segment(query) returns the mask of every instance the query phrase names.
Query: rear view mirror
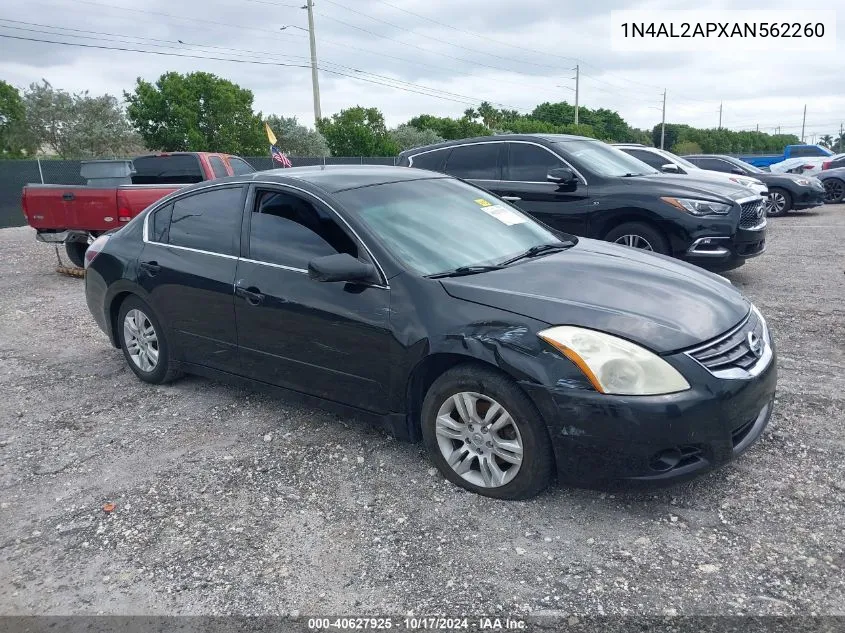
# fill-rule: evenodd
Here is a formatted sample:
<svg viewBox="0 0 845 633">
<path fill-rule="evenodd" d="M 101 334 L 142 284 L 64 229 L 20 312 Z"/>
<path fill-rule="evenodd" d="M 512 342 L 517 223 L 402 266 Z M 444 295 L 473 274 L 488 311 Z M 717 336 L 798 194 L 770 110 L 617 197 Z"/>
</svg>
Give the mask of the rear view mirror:
<svg viewBox="0 0 845 633">
<path fill-rule="evenodd" d="M 321 282 L 354 282 L 366 281 L 373 278 L 375 270 L 371 264 L 362 262 L 346 253 L 340 253 L 322 257 L 310 261 L 308 265 L 308 273 L 310 278 Z"/>
<path fill-rule="evenodd" d="M 547 180 L 562 185 L 569 185 L 576 184 L 576 177 L 573 171 L 568 168 L 555 168 L 549 170 L 547 176 Z"/>
<path fill-rule="evenodd" d="M 682 173 L 678 165 L 669 163 L 670 164 L 665 164 L 661 166 L 661 170 L 665 173 L 673 173 L 677 174 Z"/>
</svg>

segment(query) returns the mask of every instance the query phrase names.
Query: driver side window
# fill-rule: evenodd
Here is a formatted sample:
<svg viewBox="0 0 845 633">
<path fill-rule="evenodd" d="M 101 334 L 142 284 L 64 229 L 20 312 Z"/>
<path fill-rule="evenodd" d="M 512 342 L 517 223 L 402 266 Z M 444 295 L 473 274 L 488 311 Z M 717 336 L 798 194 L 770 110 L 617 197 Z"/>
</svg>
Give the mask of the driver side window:
<svg viewBox="0 0 845 633">
<path fill-rule="evenodd" d="M 331 212 L 323 209 L 306 198 L 283 191 L 257 189 L 250 220 L 249 259 L 305 270 L 312 259 L 344 252 L 358 258 L 358 248 L 355 242 L 338 222 Z"/>
</svg>

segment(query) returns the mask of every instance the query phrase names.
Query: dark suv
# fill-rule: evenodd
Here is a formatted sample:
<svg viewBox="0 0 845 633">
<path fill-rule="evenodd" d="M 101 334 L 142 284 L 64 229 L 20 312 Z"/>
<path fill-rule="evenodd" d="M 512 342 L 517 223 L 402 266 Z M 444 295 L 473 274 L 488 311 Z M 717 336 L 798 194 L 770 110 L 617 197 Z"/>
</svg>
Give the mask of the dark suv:
<svg viewBox="0 0 845 633">
<path fill-rule="evenodd" d="M 686 160 L 703 169 L 712 171 L 753 177 L 767 185 L 769 192 L 766 210 L 768 216 L 782 215 L 792 210 L 806 209 L 822 205 L 825 201 L 825 187 L 816 177 L 784 173 L 773 173 L 764 171 L 730 155 L 712 155 L 695 155 L 683 156 Z"/>
<path fill-rule="evenodd" d="M 748 259 L 765 251 L 765 226 L 764 201 L 745 188 L 717 183 L 681 182 L 678 178 L 662 174 L 646 164 L 605 143 L 587 137 L 551 135 L 508 135 L 481 137 L 420 147 L 400 153 L 399 165 L 444 172 L 469 181 L 519 207 L 554 229 L 585 237 L 601 239 L 677 257 L 713 270 L 729 270 L 740 266 Z"/>
</svg>

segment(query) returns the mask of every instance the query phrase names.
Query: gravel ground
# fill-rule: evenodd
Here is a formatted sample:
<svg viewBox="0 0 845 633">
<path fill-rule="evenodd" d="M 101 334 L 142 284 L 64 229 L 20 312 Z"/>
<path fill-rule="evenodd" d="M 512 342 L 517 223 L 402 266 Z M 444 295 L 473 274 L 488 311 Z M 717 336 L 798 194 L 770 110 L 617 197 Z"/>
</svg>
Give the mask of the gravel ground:
<svg viewBox="0 0 845 633">
<path fill-rule="evenodd" d="M 82 280 L 56 275 L 54 253 L 26 227 L 0 231 L 0 614 L 483 614 L 845 614 L 845 402 L 845 251 L 845 204 L 771 220 L 769 252 L 729 276 L 766 314 L 780 349 L 780 384 L 773 421 L 759 443 L 733 464 L 690 483 L 654 491 L 607 492 L 555 487 L 529 503 L 498 502 L 466 493 L 440 479 L 418 445 L 403 444 L 360 422 L 192 376 L 164 388 L 140 383 L 87 314 Z"/>
</svg>

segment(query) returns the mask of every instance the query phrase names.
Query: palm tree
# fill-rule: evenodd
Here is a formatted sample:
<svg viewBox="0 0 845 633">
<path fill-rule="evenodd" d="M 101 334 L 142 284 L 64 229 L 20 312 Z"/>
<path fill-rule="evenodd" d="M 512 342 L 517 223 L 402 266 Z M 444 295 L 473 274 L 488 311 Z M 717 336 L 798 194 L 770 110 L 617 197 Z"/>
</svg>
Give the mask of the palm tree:
<svg viewBox="0 0 845 633">
<path fill-rule="evenodd" d="M 469 108 L 464 111 L 464 117 L 469 120 L 474 121 L 478 115 L 474 108 Z"/>
<path fill-rule="evenodd" d="M 499 111 L 488 102 L 483 101 L 478 108 L 478 115 L 482 118 L 483 124 L 492 129 L 499 119 Z"/>
<path fill-rule="evenodd" d="M 819 141 L 819 144 L 828 149 L 832 149 L 834 141 L 833 137 L 829 134 L 822 135 Z"/>
</svg>

